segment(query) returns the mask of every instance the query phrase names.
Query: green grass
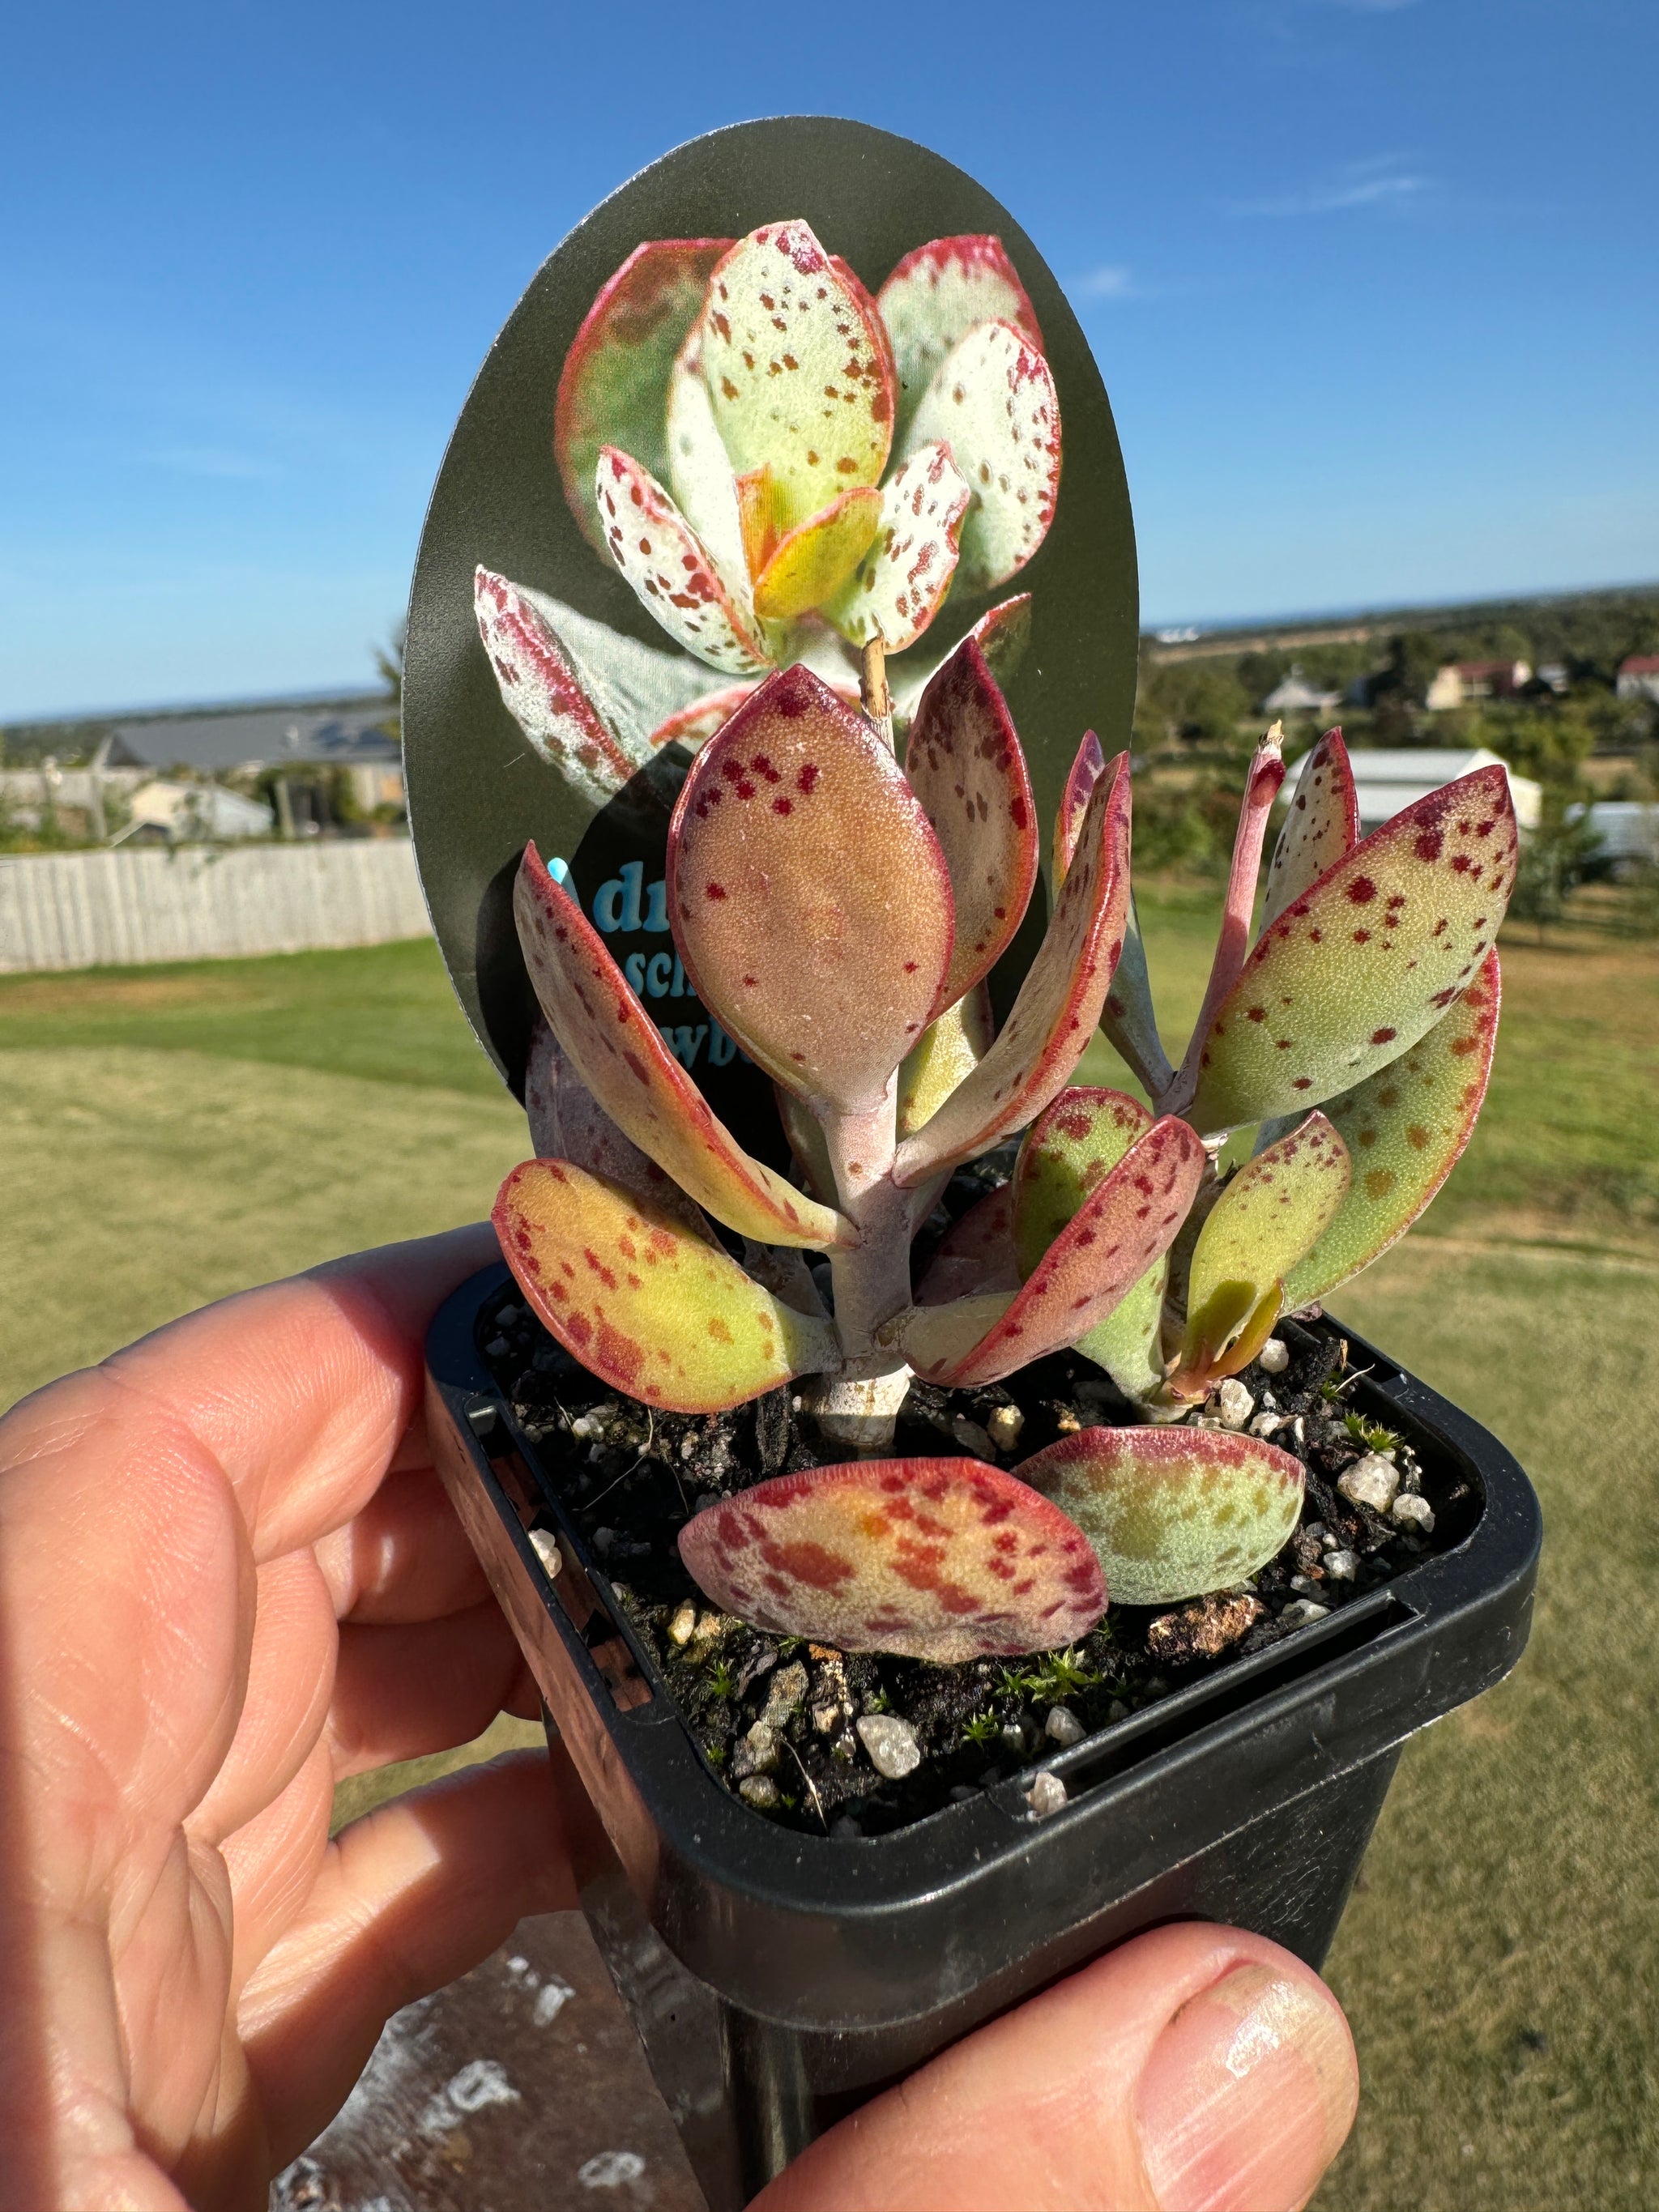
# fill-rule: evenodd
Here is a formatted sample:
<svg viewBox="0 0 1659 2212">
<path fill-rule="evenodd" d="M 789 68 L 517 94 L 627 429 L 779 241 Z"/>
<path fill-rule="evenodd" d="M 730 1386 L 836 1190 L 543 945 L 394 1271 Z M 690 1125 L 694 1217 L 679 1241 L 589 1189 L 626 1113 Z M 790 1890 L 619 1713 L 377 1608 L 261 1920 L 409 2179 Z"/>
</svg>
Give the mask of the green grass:
<svg viewBox="0 0 1659 2212">
<path fill-rule="evenodd" d="M 1539 1483 L 1548 1529 L 1533 1645 L 1511 1680 L 1409 1745 L 1328 1969 L 1354 2022 L 1366 2083 L 1357 2135 L 1317 2201 L 1325 2212 L 1594 2212 L 1646 2203 L 1659 2158 L 1659 1837 L 1653 1655 L 1659 1647 L 1653 1435 L 1659 1424 L 1659 1273 L 1651 1104 L 1659 1073 L 1659 959 L 1638 948 L 1506 946 L 1505 1025 L 1488 1108 L 1466 1159 L 1424 1229 L 1336 1301 L 1340 1312 L 1503 1435 Z M 466 1031 L 429 945 L 0 982 L 0 1154 L 7 1166 L 0 1293 L 0 1401 L 205 1298 L 359 1245 L 477 1217 L 522 1146 L 522 1123 Z M 1212 901 L 1179 896 L 1143 902 L 1151 959 L 1173 1048 L 1200 1000 L 1214 923 Z M 536 1735 L 525 1723 L 501 1722 L 483 1743 L 345 1784 L 339 1818 L 460 1760 Z M 1100 1052 L 1090 1079 L 1114 1080 L 1113 1055 Z"/>
</svg>

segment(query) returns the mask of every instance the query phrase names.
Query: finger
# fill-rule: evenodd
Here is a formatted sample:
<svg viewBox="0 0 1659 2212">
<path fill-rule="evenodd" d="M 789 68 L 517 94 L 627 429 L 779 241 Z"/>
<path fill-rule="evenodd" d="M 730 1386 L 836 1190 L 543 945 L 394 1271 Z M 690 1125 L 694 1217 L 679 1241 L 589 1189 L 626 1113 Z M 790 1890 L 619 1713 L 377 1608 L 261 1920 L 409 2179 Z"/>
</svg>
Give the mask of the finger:
<svg viewBox="0 0 1659 2212">
<path fill-rule="evenodd" d="M 228 1872 L 233 1904 L 233 1944 L 229 1985 L 232 2000 L 273 1946 L 307 1907 L 318 1872 L 327 1855 L 334 1784 L 331 1757 L 327 1744 L 319 1741 L 277 1797 L 224 1839 L 220 1850 Z"/>
<path fill-rule="evenodd" d="M 313 2140 L 351 2088 L 391 2013 L 472 1968 L 528 1913 L 566 1909 L 576 1901 L 568 1844 L 586 1803 L 563 1754 L 538 1753 L 514 1753 L 397 1800 L 344 1830 L 328 1850 L 307 1906 L 246 1984 L 239 2006 L 239 2024 L 267 2117 L 274 2162 L 280 2166 Z"/>
<path fill-rule="evenodd" d="M 315 1745 L 326 1721 L 335 1674 L 337 1631 L 330 1591 L 310 1550 L 302 1550 L 268 1562 L 257 1571 L 255 1613 L 246 1688 L 234 1737 L 208 1791 L 185 1822 L 189 1834 L 215 1845 L 280 1796 Z"/>
<path fill-rule="evenodd" d="M 1338 2004 L 1311 1969 L 1267 1940 L 1224 1928 L 1189 1924 L 1164 1927 L 1138 1938 L 974 2034 L 820 2138 L 757 2199 L 757 2212 L 931 2212 L 948 2203 L 955 2212 L 1293 2212 L 1305 2203 L 1352 2126 L 1358 2086 L 1352 2040 Z"/>
<path fill-rule="evenodd" d="M 343 1626 L 327 1731 L 337 1779 L 395 1761 L 430 1754 L 468 1741 L 483 1730 L 514 1697 L 522 1707 L 523 1660 L 510 1630 L 493 1598 L 434 1622 L 392 1626 Z"/>
<path fill-rule="evenodd" d="M 476 1604 L 488 1594 L 488 1583 L 435 1472 L 429 1468 L 391 1475 L 349 1523 L 318 1541 L 314 1553 L 328 1583 L 337 1616 L 360 1623 L 390 1624 L 431 1620 Z"/>
</svg>

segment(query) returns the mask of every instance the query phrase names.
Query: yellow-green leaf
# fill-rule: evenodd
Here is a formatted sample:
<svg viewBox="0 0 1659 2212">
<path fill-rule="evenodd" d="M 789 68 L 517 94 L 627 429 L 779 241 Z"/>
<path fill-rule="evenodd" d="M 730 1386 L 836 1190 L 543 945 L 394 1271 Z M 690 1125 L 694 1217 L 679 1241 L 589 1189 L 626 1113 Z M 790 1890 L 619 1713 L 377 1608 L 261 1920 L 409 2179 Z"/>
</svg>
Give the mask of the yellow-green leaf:
<svg viewBox="0 0 1659 2212">
<path fill-rule="evenodd" d="M 861 647 L 879 637 L 891 653 L 905 650 L 926 630 L 943 601 L 957 568 L 960 529 L 970 499 L 968 483 L 945 446 L 933 443 L 915 452 L 891 474 L 884 488 L 878 532 L 847 584 L 824 601 L 820 611 L 852 643 Z"/>
<path fill-rule="evenodd" d="M 875 535 L 882 516 L 882 494 L 873 486 L 844 492 L 822 511 L 780 538 L 754 581 L 754 603 L 757 614 L 766 620 L 787 620 L 802 617 L 834 595 L 857 566 Z"/>
<path fill-rule="evenodd" d="M 901 1139 L 921 1127 L 981 1060 L 993 1041 L 994 1024 L 988 989 L 981 982 L 931 1024 L 900 1067 L 896 1128 Z"/>
<path fill-rule="evenodd" d="M 1307 892 L 1324 872 L 1352 851 L 1359 836 L 1358 801 L 1351 767 L 1340 730 L 1334 727 L 1319 740 L 1304 761 L 1269 867 L 1261 927 L 1263 934 L 1284 910 Z"/>
</svg>

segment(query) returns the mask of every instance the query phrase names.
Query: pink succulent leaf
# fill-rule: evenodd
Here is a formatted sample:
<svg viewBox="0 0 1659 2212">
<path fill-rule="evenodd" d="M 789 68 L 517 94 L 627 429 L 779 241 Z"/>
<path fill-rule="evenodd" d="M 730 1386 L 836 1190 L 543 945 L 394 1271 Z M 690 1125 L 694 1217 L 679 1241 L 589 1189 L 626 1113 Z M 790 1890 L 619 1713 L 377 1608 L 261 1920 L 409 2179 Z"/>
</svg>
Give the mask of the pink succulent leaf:
<svg viewBox="0 0 1659 2212">
<path fill-rule="evenodd" d="M 807 1198 L 770 1169 L 747 1154 L 709 1109 L 576 903 L 550 876 L 532 845 L 527 846 L 515 885 L 514 907 L 520 945 L 541 1008 L 583 1083 L 624 1133 L 663 1169 L 688 1195 L 728 1227 L 762 1242 L 824 1249 L 857 1241 L 852 1225 L 838 1214 Z"/>
<path fill-rule="evenodd" d="M 1120 756 L 1091 798 L 1076 859 L 1059 896 L 1044 940 L 1025 978 L 1006 1024 L 987 1055 L 923 1128 L 900 1145 L 895 1178 L 907 1188 L 975 1156 L 1007 1133 L 1027 1126 L 1065 1085 L 1096 1027 L 1121 947 L 1128 898 L 1130 796 L 1127 755 Z"/>
<path fill-rule="evenodd" d="M 781 537 L 753 581 L 756 614 L 769 621 L 793 619 L 808 613 L 838 592 L 863 558 L 882 521 L 883 495 L 875 486 L 843 492 L 819 513 Z"/>
<path fill-rule="evenodd" d="M 1178 1395 L 1195 1395 L 1216 1377 L 1238 1369 L 1256 1349 L 1281 1308 L 1283 1279 L 1336 1219 L 1350 1186 L 1351 1165 L 1346 1146 L 1322 1112 L 1316 1110 L 1294 1129 L 1239 1169 L 1226 1185 L 1204 1223 L 1193 1252 L 1188 1292 L 1188 1321 L 1178 1376 L 1171 1387 Z"/>
<path fill-rule="evenodd" d="M 545 596 L 481 567 L 475 576 L 475 609 L 479 632 L 504 702 L 540 758 L 560 771 L 572 789 L 597 807 L 604 805 L 652 760 L 657 749 L 656 726 L 696 696 L 707 681 L 682 659 L 653 651 Z"/>
<path fill-rule="evenodd" d="M 1346 857 L 1360 839 L 1357 795 L 1348 756 L 1340 727 L 1327 732 L 1304 760 L 1294 793 L 1269 866 L 1261 928 L 1263 935 L 1285 908 L 1301 897 L 1328 869 Z"/>
<path fill-rule="evenodd" d="M 1018 1475 L 1053 1502 L 1086 1534 L 1096 1550 L 1115 1603 L 1162 1607 L 1237 1584 L 1264 1566 L 1288 1540 L 1300 1517 L 1305 1475 L 1301 1462 L 1263 1441 L 1217 1431 L 1144 1426 L 1089 1429 L 1063 1438 L 1021 1464 Z"/>
<path fill-rule="evenodd" d="M 1369 1079 L 1328 1103 L 1324 1109 L 1350 1151 L 1356 1166 L 1351 1185 L 1334 1220 L 1310 1250 L 1285 1275 L 1285 1303 L 1291 1310 L 1324 1298 L 1388 1249 L 1420 1217 L 1461 1157 L 1481 1109 L 1496 1043 L 1501 998 L 1498 954 L 1492 950 L 1462 995 L 1414 1046 Z"/>
<path fill-rule="evenodd" d="M 1106 765 L 1105 756 L 1095 732 L 1086 732 L 1071 768 L 1054 823 L 1052 863 L 1054 887 L 1057 894 L 1069 869 L 1089 802 Z"/>
<path fill-rule="evenodd" d="M 971 592 L 994 589 L 1019 571 L 1038 550 L 1052 520 L 1060 483 L 1061 445 L 1059 401 L 1051 372 L 1041 351 L 1009 321 L 979 324 L 963 337 L 942 362 L 915 412 L 901 452 L 905 459 L 935 440 L 946 444 L 974 495 L 961 529 L 957 588 Z"/>
<path fill-rule="evenodd" d="M 1000 240 L 991 235 L 965 235 L 935 240 L 911 251 L 899 262 L 878 294 L 876 304 L 891 341 L 898 376 L 898 420 L 901 436 L 947 355 L 978 323 L 1000 319 L 1014 325 L 1039 353 L 1043 342 L 1034 309 Z"/>
<path fill-rule="evenodd" d="M 638 455 L 646 467 L 659 476 L 666 473 L 665 404 L 672 367 L 683 341 L 698 321 L 710 275 L 731 241 L 702 239 L 650 240 L 637 247 L 600 290 L 566 355 L 556 401 L 554 447 L 566 497 L 586 538 L 603 552 L 605 540 L 592 494 L 599 447 L 611 444 Z"/>
<path fill-rule="evenodd" d="M 1022 1279 L 1029 1276 L 1094 1189 L 1152 1126 L 1154 1117 L 1144 1105 L 1126 1093 L 1109 1089 L 1081 1086 L 1064 1089 L 1030 1127 L 1021 1145 L 1012 1184 L 1015 1246 Z"/>
<path fill-rule="evenodd" d="M 1176 1076 L 1159 1036 L 1138 913 L 1133 894 L 1129 899 L 1122 950 L 1103 1006 L 1100 1026 L 1104 1035 L 1152 1097 L 1161 1099 Z"/>
<path fill-rule="evenodd" d="M 899 1074 L 896 1119 L 896 1133 L 901 1139 L 923 1126 L 984 1056 L 994 1037 L 994 1020 L 988 989 L 979 983 L 932 1023 L 902 1064 Z"/>
<path fill-rule="evenodd" d="M 795 1095 L 850 1111 L 871 1108 L 935 1013 L 952 945 L 949 871 L 925 814 L 875 726 L 799 664 L 776 673 L 702 750 L 684 786 L 670 828 L 667 881 L 670 927 L 699 996 L 757 1063 Z"/>
<path fill-rule="evenodd" d="M 1200 1183 L 1206 1157 L 1201 1142 L 1186 1122 L 1168 1116 L 1153 1126 L 1100 1182 L 1055 1238 L 1013 1298 L 966 1350 L 959 1348 L 951 1306 L 915 1308 L 901 1330 L 905 1356 L 914 1369 L 930 1382 L 957 1388 L 992 1382 L 1087 1334 L 1117 1306 L 1178 1235 Z"/>
<path fill-rule="evenodd" d="M 492 1214 L 503 1255 L 533 1310 L 561 1344 L 607 1385 L 657 1407 L 685 1413 L 714 1412 L 748 1401 L 800 1374 L 834 1369 L 840 1357 L 831 1323 L 799 1311 L 757 1283 L 718 1246 L 689 1232 L 651 1201 L 562 1161 L 538 1160 L 517 1166 L 503 1183 Z"/>
<path fill-rule="evenodd" d="M 1031 594 L 1018 593 L 987 611 L 967 633 L 979 646 L 994 680 L 1005 692 L 1024 659 L 1031 635 Z M 889 663 L 888 673 L 896 724 L 908 725 L 926 687 L 956 646 L 933 652 L 912 649 L 902 661 Z"/>
<path fill-rule="evenodd" d="M 701 1512 L 681 1531 L 680 1553 L 696 1583 L 722 1609 L 767 1632 L 801 1637 L 849 1651 L 882 1650 L 944 1665 L 1056 1647 L 1086 1635 L 1105 1610 L 1108 1592 L 1093 1549 L 1062 1515 L 1016 1476 L 969 1459 L 895 1459 L 823 1466 L 768 1480 Z"/>
<path fill-rule="evenodd" d="M 717 426 L 702 365 L 701 322 L 690 330 L 674 364 L 667 392 L 665 428 L 668 485 L 687 523 L 703 544 L 721 575 L 736 579 L 746 573 L 738 487 Z"/>
<path fill-rule="evenodd" d="M 942 603 L 957 568 L 960 530 L 969 503 L 969 488 L 946 447 L 936 444 L 918 447 L 890 477 L 883 490 L 879 526 L 871 545 L 848 581 L 823 602 L 820 612 L 853 644 L 863 646 L 879 635 L 890 653 L 903 652 L 926 630 Z"/>
<path fill-rule="evenodd" d="M 538 1158 L 562 1158 L 651 1201 L 690 1233 L 713 1241 L 709 1224 L 700 1209 L 659 1166 L 627 1137 L 588 1091 L 544 1017 L 538 1016 L 532 1027 L 524 1094 L 532 1151 Z"/>
<path fill-rule="evenodd" d="M 749 600 L 747 580 L 723 574 L 662 486 L 624 452 L 603 447 L 596 477 L 596 491 L 611 557 L 647 610 L 673 639 L 705 665 L 735 678 L 757 672 L 769 666 L 769 653 Z"/>
<path fill-rule="evenodd" d="M 757 679 L 709 691 L 669 716 L 652 732 L 650 743 L 653 751 L 675 743 L 692 753 L 718 731 L 756 688 Z"/>
<path fill-rule="evenodd" d="M 945 1304 L 993 1294 L 1001 1295 L 1005 1304 L 1019 1288 L 1021 1280 L 1013 1240 L 1013 1187 L 1006 1183 L 987 1194 L 954 1224 L 939 1244 L 917 1289 L 916 1302 L 919 1306 Z"/>
<path fill-rule="evenodd" d="M 780 529 L 787 530 L 822 510 L 842 492 L 878 483 L 890 448 L 894 395 L 887 339 L 864 302 L 869 295 L 842 281 L 807 224 L 793 220 L 766 225 L 737 243 L 713 271 L 702 325 L 702 368 L 722 440 L 738 475 L 770 465 Z"/>
<path fill-rule="evenodd" d="M 1203 1040 L 1191 1118 L 1207 1133 L 1316 1105 L 1364 1080 L 1415 1043 L 1468 986 L 1494 941 L 1515 880 L 1519 842 L 1505 770 L 1497 765 L 1465 776 L 1417 801 L 1365 839 L 1283 913 L 1258 942 Z"/>
<path fill-rule="evenodd" d="M 1036 805 L 1023 752 L 1008 708 L 978 646 L 970 636 L 946 660 L 925 690 L 908 733 L 904 772 L 937 835 L 950 871 L 955 911 L 955 945 L 943 994 L 951 1004 L 988 975 L 1014 936 L 1025 913 L 1038 868 Z"/>
</svg>

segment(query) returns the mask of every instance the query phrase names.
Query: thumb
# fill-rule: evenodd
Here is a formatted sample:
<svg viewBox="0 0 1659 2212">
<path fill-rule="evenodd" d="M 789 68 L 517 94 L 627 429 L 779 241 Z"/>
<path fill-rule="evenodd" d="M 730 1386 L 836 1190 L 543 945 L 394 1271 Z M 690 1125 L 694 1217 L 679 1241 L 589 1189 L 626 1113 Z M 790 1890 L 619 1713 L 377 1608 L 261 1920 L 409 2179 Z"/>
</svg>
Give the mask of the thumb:
<svg viewBox="0 0 1659 2212">
<path fill-rule="evenodd" d="M 1293 2212 L 1305 2203 L 1351 2128 L 1358 2097 L 1357 2065 L 1349 2030 L 1335 2000 L 1312 1970 L 1273 1942 L 1237 1930 L 1194 1923 L 1163 1927 L 1137 1938 L 973 2034 L 821 2137 L 757 2199 L 755 2212 Z"/>
</svg>

